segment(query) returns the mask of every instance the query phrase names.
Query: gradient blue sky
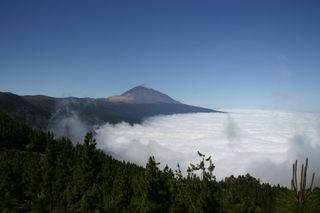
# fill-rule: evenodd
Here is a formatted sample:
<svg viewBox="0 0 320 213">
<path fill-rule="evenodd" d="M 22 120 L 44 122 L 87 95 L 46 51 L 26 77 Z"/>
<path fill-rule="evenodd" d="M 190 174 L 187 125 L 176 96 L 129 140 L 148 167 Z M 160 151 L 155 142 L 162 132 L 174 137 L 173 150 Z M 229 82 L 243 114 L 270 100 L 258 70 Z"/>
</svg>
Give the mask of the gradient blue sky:
<svg viewBox="0 0 320 213">
<path fill-rule="evenodd" d="M 319 1 L 270 0 L 236 1 L 225 0 L 217 1 L 160 0 L 132 1 L 117 0 L 113 1 L 91 0 L 86 1 L 12 0 L 0 0 L 0 91 L 8 91 L 22 95 L 27 94 L 43 94 L 51 96 L 105 97 L 121 93 L 134 86 L 144 84 L 163 92 L 185 103 L 215 108 L 253 108 L 284 109 L 310 111 L 320 111 L 320 6 Z"/>
</svg>

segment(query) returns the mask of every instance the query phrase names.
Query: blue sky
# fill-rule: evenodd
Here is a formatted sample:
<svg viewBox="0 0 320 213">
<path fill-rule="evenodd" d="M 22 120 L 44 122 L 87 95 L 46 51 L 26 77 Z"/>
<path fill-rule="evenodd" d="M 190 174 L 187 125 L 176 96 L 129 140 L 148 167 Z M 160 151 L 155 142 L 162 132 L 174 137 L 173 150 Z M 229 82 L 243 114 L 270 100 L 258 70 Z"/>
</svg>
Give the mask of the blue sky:
<svg viewBox="0 0 320 213">
<path fill-rule="evenodd" d="M 8 91 L 19 94 L 43 94 L 51 96 L 105 97 L 121 93 L 134 86 L 143 84 L 168 94 L 178 100 L 185 103 L 215 108 L 249 108 L 282 109 L 310 111 L 320 111 L 320 5 L 317 1 L 271 0 L 236 1 L 226 0 L 217 1 L 161 0 L 136 1 L 126 0 L 104 1 L 100 0 L 84 1 L 51 1 L 47 0 L 31 1 L 0 0 L 0 91 Z"/>
</svg>

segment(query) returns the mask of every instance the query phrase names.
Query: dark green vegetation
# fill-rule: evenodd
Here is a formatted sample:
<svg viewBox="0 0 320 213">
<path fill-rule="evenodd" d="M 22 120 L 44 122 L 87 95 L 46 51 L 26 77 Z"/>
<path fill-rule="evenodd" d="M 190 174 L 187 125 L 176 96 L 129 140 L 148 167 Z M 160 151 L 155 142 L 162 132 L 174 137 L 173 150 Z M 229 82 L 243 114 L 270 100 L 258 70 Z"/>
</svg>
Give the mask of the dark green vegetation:
<svg viewBox="0 0 320 213">
<path fill-rule="evenodd" d="M 70 98 L 56 98 L 38 95 L 39 96 L 20 96 L 10 93 L 6 93 L 0 92 L 0 111 L 7 113 L 12 118 L 34 127 L 37 127 L 43 130 L 47 130 L 50 122 L 73 115 L 73 112 L 77 114 L 82 122 L 89 124 L 87 125 L 103 124 L 107 122 L 112 123 L 117 123 L 123 121 L 133 124 L 134 123 L 140 123 L 145 118 L 151 116 L 163 114 L 164 115 L 180 113 L 201 112 L 216 112 L 216 111 L 209 109 L 182 104 L 161 103 L 161 102 L 154 103 L 134 104 L 119 102 L 110 102 L 106 99 L 80 98 L 68 97 Z"/>
<path fill-rule="evenodd" d="M 231 213 L 268 212 L 298 212 L 299 209 L 293 192 L 287 188 L 262 183 L 257 179 L 249 175 L 235 177 L 231 176 L 219 182 L 214 178 L 214 165 L 211 158 L 199 153 L 199 163 L 190 164 L 187 177 L 182 176 L 179 166 L 174 172 L 166 166 L 162 171 L 155 159 L 151 156 L 145 168 L 140 167 L 134 164 L 118 161 L 98 150 L 92 133 L 87 134 L 83 144 L 74 146 L 68 138 L 54 139 L 52 134 L 39 131 L 14 121 L 5 114 L 0 113 L 0 212 L 7 212 L 185 212 L 222 212 Z M 303 212 L 315 213 L 320 212 L 320 188 L 313 188 L 303 206 Z"/>
</svg>

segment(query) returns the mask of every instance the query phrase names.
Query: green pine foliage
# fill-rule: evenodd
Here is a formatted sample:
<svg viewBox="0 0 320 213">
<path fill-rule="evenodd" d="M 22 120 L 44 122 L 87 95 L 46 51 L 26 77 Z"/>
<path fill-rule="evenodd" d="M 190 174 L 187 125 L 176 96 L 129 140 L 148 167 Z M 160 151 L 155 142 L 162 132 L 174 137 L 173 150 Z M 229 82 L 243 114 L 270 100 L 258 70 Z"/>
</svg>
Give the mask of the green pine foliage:
<svg viewBox="0 0 320 213">
<path fill-rule="evenodd" d="M 145 169 L 129 162 L 122 162 L 115 159 L 96 148 L 94 133 L 87 133 L 83 143 L 74 146 L 70 140 L 66 138 L 55 139 L 51 133 L 45 133 L 14 121 L 4 114 L 0 113 L 0 212 L 184 212 L 250 213 L 289 212 L 298 212 L 294 195 L 288 188 L 261 183 L 259 180 L 249 175 L 236 177 L 232 176 L 218 182 L 215 178 L 213 159 L 199 152 L 200 163 L 191 164 L 185 177 L 178 164 L 174 172 L 167 166 L 162 170 L 154 157 L 150 157 Z M 320 211 L 320 188 L 314 188 L 304 205 L 304 212 L 316 213 Z"/>
</svg>

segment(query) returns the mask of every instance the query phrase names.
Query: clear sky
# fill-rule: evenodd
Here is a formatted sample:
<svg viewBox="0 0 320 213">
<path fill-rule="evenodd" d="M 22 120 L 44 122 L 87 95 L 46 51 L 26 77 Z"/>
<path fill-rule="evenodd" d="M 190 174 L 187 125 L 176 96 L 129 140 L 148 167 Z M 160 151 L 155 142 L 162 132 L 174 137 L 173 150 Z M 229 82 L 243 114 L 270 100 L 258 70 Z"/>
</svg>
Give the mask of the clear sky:
<svg viewBox="0 0 320 213">
<path fill-rule="evenodd" d="M 0 0 L 0 91 L 7 91 L 19 94 L 42 94 L 52 96 L 105 97 L 121 93 L 134 86 L 144 84 L 163 92 L 184 103 L 215 108 L 253 108 L 284 109 L 310 111 L 320 111 L 320 1 L 270 0 L 235 1 L 225 0 L 196 0 L 192 1 L 186 0 L 148 0 L 144 1 L 134 0 L 89 0 L 85 1 L 75 0 L 52 1 L 48 0 L 20 0 Z"/>
</svg>

